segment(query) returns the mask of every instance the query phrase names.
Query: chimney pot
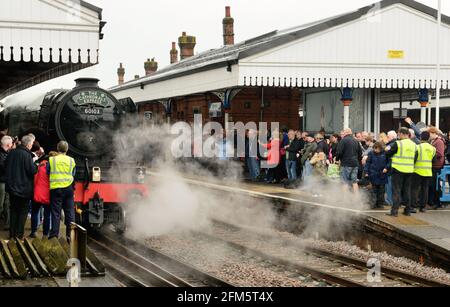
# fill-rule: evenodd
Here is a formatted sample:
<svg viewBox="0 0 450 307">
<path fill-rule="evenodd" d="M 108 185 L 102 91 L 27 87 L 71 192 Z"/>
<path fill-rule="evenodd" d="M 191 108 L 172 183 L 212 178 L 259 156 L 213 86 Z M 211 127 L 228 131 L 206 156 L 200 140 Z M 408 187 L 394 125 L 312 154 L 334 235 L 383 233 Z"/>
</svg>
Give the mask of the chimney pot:
<svg viewBox="0 0 450 307">
<path fill-rule="evenodd" d="M 183 31 L 182 36 L 179 37 L 178 41 L 180 49 L 181 59 L 182 60 L 193 56 L 194 54 L 194 50 L 196 43 L 196 37 L 194 36 L 187 35 L 185 31 L 184 33 Z"/>
<path fill-rule="evenodd" d="M 178 50 L 176 48 L 176 42 L 172 42 L 172 49 L 170 51 L 170 63 L 173 64 L 178 62 Z"/>
<path fill-rule="evenodd" d="M 158 67 L 158 62 L 155 61 L 155 58 L 152 58 L 151 61 L 149 57 L 146 62 L 144 64 L 145 72 L 146 76 L 153 74 L 157 71 Z"/>
<path fill-rule="evenodd" d="M 225 16 L 223 20 L 223 34 L 224 44 L 225 46 L 234 45 L 234 20 L 231 16 L 231 9 L 228 5 L 225 8 Z"/>
<path fill-rule="evenodd" d="M 225 8 L 226 12 L 226 17 L 231 17 L 231 10 L 230 6 L 226 6 Z"/>
<path fill-rule="evenodd" d="M 117 71 L 118 79 L 118 83 L 119 85 L 123 85 L 124 84 L 124 80 L 125 70 L 123 66 L 123 63 L 120 63 L 119 67 Z"/>
</svg>

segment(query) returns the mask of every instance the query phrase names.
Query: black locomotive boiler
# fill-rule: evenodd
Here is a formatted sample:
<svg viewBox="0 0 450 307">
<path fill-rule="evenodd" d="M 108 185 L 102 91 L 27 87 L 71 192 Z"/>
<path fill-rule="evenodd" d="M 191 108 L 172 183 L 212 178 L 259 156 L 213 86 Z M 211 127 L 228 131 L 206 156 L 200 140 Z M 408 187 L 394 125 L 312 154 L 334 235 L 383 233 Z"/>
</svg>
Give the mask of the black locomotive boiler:
<svg viewBox="0 0 450 307">
<path fill-rule="evenodd" d="M 138 161 L 118 161 L 115 154 L 117 144 L 114 140 L 115 135 L 126 126 L 137 122 L 137 111 L 134 103 L 128 100 L 119 101 L 107 91 L 98 87 L 98 79 L 86 78 L 76 79 L 76 86 L 71 90 L 54 90 L 46 94 L 42 100 L 32 101 L 28 103 L 14 103 L 5 105 L 0 115 L 0 123 L 9 129 L 9 134 L 19 137 L 32 132 L 47 152 L 56 149 L 57 143 L 61 140 L 67 141 L 69 145 L 69 155 L 75 158 L 77 165 L 75 183 L 75 198 L 77 217 L 82 224 L 89 227 L 99 228 L 108 224 L 113 224 L 118 231 L 124 231 L 126 226 L 126 213 L 125 204 L 147 195 L 147 189 L 143 182 L 145 171 Z"/>
</svg>

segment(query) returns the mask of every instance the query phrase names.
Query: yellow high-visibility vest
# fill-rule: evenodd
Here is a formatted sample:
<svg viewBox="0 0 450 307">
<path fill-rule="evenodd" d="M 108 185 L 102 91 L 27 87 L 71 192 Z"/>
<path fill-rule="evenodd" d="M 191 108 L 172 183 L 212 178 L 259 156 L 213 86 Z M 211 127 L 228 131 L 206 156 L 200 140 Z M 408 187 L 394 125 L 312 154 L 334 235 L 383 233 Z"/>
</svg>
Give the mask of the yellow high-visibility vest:
<svg viewBox="0 0 450 307">
<path fill-rule="evenodd" d="M 50 190 L 61 189 L 69 187 L 74 181 L 73 172 L 75 168 L 76 164 L 74 159 L 66 155 L 57 155 L 59 156 L 49 158 L 50 170 Z"/>
<path fill-rule="evenodd" d="M 396 154 L 392 158 L 392 168 L 393 168 L 402 173 L 410 174 L 414 174 L 415 157 L 417 149 L 417 145 L 413 141 L 409 139 L 404 139 L 396 142 L 398 146 L 398 150 Z"/>
<path fill-rule="evenodd" d="M 415 164 L 415 173 L 423 177 L 432 177 L 432 161 L 436 154 L 436 148 L 430 144 L 428 143 L 421 143 L 418 147 L 418 158 Z"/>
</svg>

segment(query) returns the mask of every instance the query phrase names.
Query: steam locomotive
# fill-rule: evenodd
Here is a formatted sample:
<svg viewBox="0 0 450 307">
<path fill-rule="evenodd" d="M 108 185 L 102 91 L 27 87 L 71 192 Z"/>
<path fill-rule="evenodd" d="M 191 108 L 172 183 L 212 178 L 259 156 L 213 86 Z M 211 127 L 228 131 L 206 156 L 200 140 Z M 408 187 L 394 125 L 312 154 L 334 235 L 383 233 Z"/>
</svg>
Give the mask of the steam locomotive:
<svg viewBox="0 0 450 307">
<path fill-rule="evenodd" d="M 77 164 L 75 180 L 75 198 L 77 222 L 89 228 L 100 228 L 105 225 L 113 225 L 117 232 L 123 232 L 126 227 L 126 204 L 146 196 L 148 192 L 143 182 L 145 175 L 145 169 L 140 165 L 140 161 L 119 161 L 115 155 L 117 143 L 113 139 L 119 131 L 125 127 L 129 128 L 137 122 L 137 111 L 133 102 L 128 100 L 119 101 L 108 92 L 98 87 L 99 79 L 85 78 L 75 80 L 76 86 L 71 90 L 54 90 L 46 94 L 43 99 L 31 102 L 6 105 L 0 114 L 0 122 L 4 127 L 8 127 L 10 135 L 18 136 L 33 133 L 44 149 L 48 152 L 56 149 L 57 144 L 61 139 L 69 143 L 69 155 L 73 157 Z"/>
</svg>

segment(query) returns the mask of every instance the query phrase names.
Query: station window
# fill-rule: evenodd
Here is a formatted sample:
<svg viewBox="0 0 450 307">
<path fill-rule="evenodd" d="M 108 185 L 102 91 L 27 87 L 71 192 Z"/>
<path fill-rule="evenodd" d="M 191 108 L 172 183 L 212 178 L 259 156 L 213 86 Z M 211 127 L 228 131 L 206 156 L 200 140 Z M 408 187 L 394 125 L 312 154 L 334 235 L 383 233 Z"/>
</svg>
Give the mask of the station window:
<svg viewBox="0 0 450 307">
<path fill-rule="evenodd" d="M 251 102 L 245 102 L 244 105 L 245 109 L 251 109 Z"/>
</svg>

